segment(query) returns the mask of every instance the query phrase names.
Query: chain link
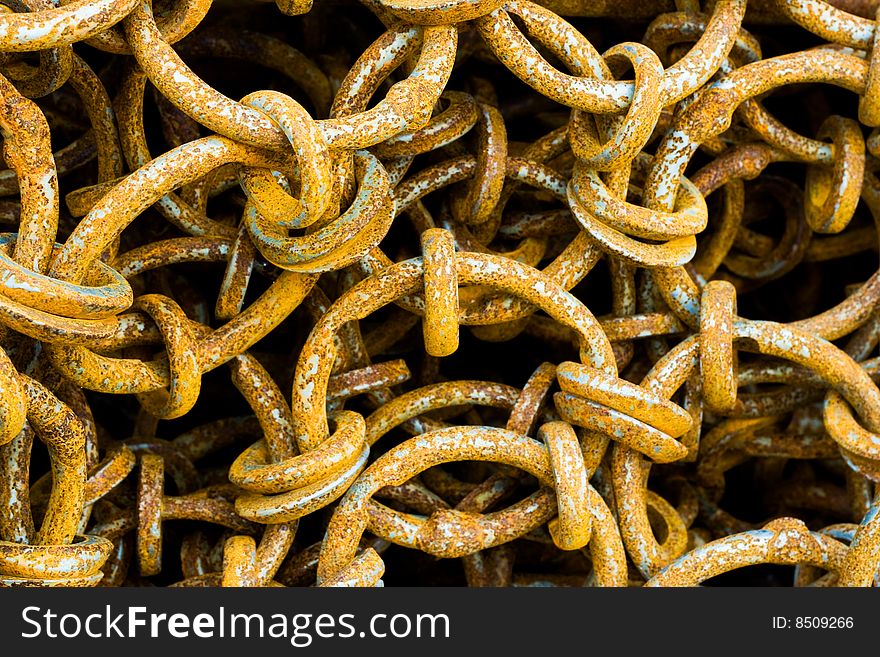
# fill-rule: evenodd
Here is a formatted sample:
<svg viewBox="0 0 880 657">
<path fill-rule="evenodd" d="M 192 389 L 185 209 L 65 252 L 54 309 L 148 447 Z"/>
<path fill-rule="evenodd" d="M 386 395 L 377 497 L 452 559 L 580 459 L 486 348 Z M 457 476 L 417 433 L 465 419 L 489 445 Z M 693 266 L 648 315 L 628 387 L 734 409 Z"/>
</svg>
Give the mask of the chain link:
<svg viewBox="0 0 880 657">
<path fill-rule="evenodd" d="M 384 581 L 475 585 L 691 586 L 754 564 L 795 565 L 794 574 L 726 575 L 734 583 L 865 586 L 880 584 L 880 312 L 877 228 L 880 217 L 880 81 L 877 4 L 811 0 L 589 3 L 578 0 L 371 0 L 360 5 L 179 0 L 4 0 L 0 6 L 0 220 L 12 226 L 0 239 L 0 507 L 0 586 L 382 586 Z"/>
</svg>

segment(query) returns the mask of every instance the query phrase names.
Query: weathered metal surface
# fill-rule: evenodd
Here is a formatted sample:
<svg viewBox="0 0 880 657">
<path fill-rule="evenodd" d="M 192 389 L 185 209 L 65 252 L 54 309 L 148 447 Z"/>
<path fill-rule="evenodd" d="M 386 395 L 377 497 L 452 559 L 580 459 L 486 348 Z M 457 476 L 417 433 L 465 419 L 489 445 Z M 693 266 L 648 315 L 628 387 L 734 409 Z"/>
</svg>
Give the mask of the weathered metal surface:
<svg viewBox="0 0 880 657">
<path fill-rule="evenodd" d="M 880 358 L 880 273 L 876 261 L 880 220 L 880 19 L 872 3 L 813 0 L 593 3 L 576 0 L 379 0 L 333 9 L 306 0 L 240 3 L 10 0 L 0 7 L 0 219 L 11 227 L 0 235 L 0 507 L 0 586 L 174 585 L 179 586 L 382 586 L 388 559 L 401 559 L 389 576 L 417 584 L 690 586 L 757 563 L 793 566 L 796 586 L 880 585 Z M 621 15 L 644 29 L 639 41 L 615 37 Z M 243 91 L 238 101 L 215 86 Z M 590 25 L 561 16 L 592 16 Z"/>
</svg>

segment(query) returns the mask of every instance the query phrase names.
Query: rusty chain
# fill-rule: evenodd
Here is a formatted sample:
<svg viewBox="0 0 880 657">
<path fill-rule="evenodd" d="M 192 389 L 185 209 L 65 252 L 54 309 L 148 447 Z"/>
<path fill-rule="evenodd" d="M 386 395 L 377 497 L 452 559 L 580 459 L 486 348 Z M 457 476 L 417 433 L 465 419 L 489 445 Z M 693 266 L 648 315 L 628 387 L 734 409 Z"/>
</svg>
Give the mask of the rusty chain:
<svg viewBox="0 0 880 657">
<path fill-rule="evenodd" d="M 0 219 L 11 226 L 0 240 L 0 507 L 0 586 L 380 586 L 384 583 L 485 585 L 693 586 L 703 582 L 874 587 L 880 583 L 880 274 L 876 257 L 880 219 L 880 12 L 876 2 L 808 0 L 664 0 L 593 3 L 582 0 L 374 0 L 345 4 L 299 1 L 0 0 Z"/>
</svg>

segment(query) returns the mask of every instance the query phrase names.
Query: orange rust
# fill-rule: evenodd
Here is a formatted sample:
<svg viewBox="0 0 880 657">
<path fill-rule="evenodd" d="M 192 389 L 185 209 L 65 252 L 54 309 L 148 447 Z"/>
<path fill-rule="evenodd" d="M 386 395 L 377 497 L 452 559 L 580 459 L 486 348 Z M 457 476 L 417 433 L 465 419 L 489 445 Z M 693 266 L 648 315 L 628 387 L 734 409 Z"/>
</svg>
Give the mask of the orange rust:
<svg viewBox="0 0 880 657">
<path fill-rule="evenodd" d="M 862 1 L 744 2 L 583 3 L 570 0 L 380 0 L 363 3 L 381 22 L 379 31 L 302 0 L 240 4 L 185 0 L 168 7 L 146 0 L 21 0 L 0 9 L 0 220 L 12 226 L 0 235 L 0 507 L 0 586 L 115 586 L 165 581 L 180 586 L 383 586 L 390 544 L 427 555 L 419 565 L 475 586 L 553 584 L 689 586 L 759 562 L 792 565 L 797 586 L 871 586 L 880 583 L 880 358 L 880 268 L 869 276 L 880 224 L 880 53 L 880 13 Z M 600 51 L 564 15 L 641 20 L 644 36 Z M 766 26 L 780 22 L 821 38 L 823 46 L 764 57 Z M 748 469 L 760 498 L 749 522 L 723 508 L 735 468 Z M 247 92 L 236 100 L 210 85 L 217 70 Z M 48 447 L 48 471 L 31 471 L 34 437 Z M 302 40 L 272 37 L 280 20 L 302 23 Z M 99 48 L 114 65 L 93 71 L 79 48 Z M 169 572 L 166 549 L 180 550 L 180 572 Z M 859 102 L 842 105 L 823 83 Z M 183 423 L 183 434 L 168 437 L 170 419 Z M 186 519 L 187 535 L 163 530 Z"/>
</svg>

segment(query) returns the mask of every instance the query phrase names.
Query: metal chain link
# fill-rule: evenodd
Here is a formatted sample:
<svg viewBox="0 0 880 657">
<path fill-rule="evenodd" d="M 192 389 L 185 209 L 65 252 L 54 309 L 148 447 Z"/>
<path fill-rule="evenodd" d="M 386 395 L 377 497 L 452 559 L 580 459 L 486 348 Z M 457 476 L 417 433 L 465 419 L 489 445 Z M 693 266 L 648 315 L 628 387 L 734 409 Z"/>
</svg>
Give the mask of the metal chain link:
<svg viewBox="0 0 880 657">
<path fill-rule="evenodd" d="M 691 586 L 758 563 L 796 568 L 729 574 L 717 582 L 860 586 L 880 585 L 880 275 L 875 256 L 880 215 L 880 11 L 873 2 L 741 0 L 592 3 L 581 0 L 368 0 L 362 4 L 120 0 L 2 0 L 0 7 L 0 220 L 15 227 L 0 235 L 0 507 L 0 586 L 382 586 L 383 581 L 472 585 Z"/>
</svg>

